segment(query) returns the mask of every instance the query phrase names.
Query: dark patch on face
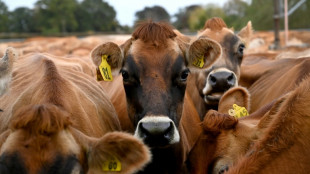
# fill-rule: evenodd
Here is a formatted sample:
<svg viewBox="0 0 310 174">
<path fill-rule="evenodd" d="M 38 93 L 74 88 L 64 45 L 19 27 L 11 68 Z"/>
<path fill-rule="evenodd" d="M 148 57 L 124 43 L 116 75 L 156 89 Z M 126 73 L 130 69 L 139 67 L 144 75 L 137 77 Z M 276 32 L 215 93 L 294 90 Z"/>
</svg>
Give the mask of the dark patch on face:
<svg viewBox="0 0 310 174">
<path fill-rule="evenodd" d="M 227 34 L 224 38 L 222 43 L 220 44 L 226 49 L 222 49 L 227 53 L 222 53 L 225 54 L 226 54 L 229 62 L 231 62 L 231 66 L 234 66 L 232 67 L 226 67 L 229 69 L 235 72 L 236 72 L 236 67 L 240 66 L 243 58 L 243 52 L 240 47 L 245 46 L 240 43 L 239 42 L 240 39 L 235 35 L 233 34 Z M 240 44 L 236 46 L 236 44 Z M 236 49 L 237 47 L 237 51 Z"/>
<path fill-rule="evenodd" d="M 26 171 L 25 165 L 18 154 L 16 153 L 11 154 L 3 153 L 0 158 L 0 173 L 3 174 L 27 174 L 27 169 Z"/>
<path fill-rule="evenodd" d="M 158 67 L 158 74 L 153 77 L 146 75 L 149 70 L 148 68 L 155 68 L 147 62 L 142 57 L 138 57 L 140 61 L 135 62 L 132 56 L 128 56 L 125 60 L 124 66 L 121 72 L 128 71 L 124 74 L 128 74 L 128 78 L 123 80 L 127 99 L 129 116 L 134 125 L 137 126 L 137 124 L 146 114 L 163 115 L 168 115 L 175 123 L 177 127 L 178 125 L 181 114 L 180 107 L 183 103 L 186 85 L 186 81 L 182 80 L 181 77 L 185 77 L 184 72 L 184 59 L 182 56 L 178 56 L 174 63 L 168 54 L 167 57 L 162 59 L 165 61 L 162 65 L 165 67 Z M 157 82 L 158 78 L 163 78 L 162 81 L 168 88 L 164 90 L 160 90 L 160 84 Z M 143 84 L 140 83 L 140 78 L 143 82 Z"/>
<path fill-rule="evenodd" d="M 78 159 L 73 155 L 72 155 L 65 157 L 58 155 L 55 159 L 52 164 L 48 166 L 43 168 L 39 173 L 40 174 L 68 174 L 72 173 L 72 171 L 76 165 L 80 165 Z M 84 174 L 85 173 L 81 167 L 80 174 Z"/>
</svg>

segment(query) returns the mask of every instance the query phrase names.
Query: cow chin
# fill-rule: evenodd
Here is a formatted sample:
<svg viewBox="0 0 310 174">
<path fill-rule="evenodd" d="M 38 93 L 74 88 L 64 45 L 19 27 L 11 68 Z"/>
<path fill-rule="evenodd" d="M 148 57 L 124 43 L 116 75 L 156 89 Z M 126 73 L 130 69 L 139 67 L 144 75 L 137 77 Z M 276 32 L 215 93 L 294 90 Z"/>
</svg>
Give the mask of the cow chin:
<svg viewBox="0 0 310 174">
<path fill-rule="evenodd" d="M 139 121 L 135 131 L 135 137 L 137 137 L 143 140 L 148 146 L 153 147 L 161 147 L 163 148 L 174 144 L 179 142 L 180 141 L 180 137 L 179 132 L 177 128 L 172 120 L 166 116 L 145 116 L 144 118 Z"/>
</svg>

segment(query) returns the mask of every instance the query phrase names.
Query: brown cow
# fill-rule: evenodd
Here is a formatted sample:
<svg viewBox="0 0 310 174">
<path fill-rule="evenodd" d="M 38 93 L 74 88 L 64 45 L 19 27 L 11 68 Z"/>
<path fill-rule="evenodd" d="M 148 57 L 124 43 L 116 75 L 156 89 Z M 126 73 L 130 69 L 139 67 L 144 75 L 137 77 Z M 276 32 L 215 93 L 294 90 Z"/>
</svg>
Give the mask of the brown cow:
<svg viewBox="0 0 310 174">
<path fill-rule="evenodd" d="M 120 70 L 123 80 L 117 79 L 118 84 L 110 86 L 114 87 L 114 95 L 119 97 L 113 100 L 119 109 L 126 110 L 124 104 L 120 104 L 124 95 L 118 93 L 125 93 L 127 103 L 128 119 L 120 118 L 121 122 L 128 120 L 134 129 L 130 131 L 140 138 L 151 147 L 153 158 L 152 163 L 146 167 L 143 173 L 186 173 L 185 161 L 189 152 L 193 146 L 201 131 L 199 125 L 200 119 L 189 96 L 185 91 L 187 78 L 190 70 L 194 70 L 199 68 L 193 66 L 201 56 L 205 63 L 201 68 L 206 68 L 215 61 L 219 57 L 221 50 L 220 45 L 209 39 L 205 38 L 198 39 L 190 45 L 182 41 L 168 24 L 148 22 L 140 25 L 134 32 L 131 38 L 119 47 L 115 44 L 110 42 L 101 45 L 94 49 L 92 53 L 92 59 L 98 67 L 102 60 L 102 55 L 107 55 L 109 64 L 111 65 L 112 70 Z"/>
<path fill-rule="evenodd" d="M 204 151 L 200 151 L 200 155 L 204 157 L 203 161 L 193 169 L 197 173 L 224 173 L 227 169 L 229 174 L 242 173 L 299 173 L 310 173 L 310 168 L 309 164 L 310 156 L 310 139 L 308 138 L 310 131 L 310 111 L 308 106 L 310 103 L 310 78 L 308 77 L 293 91 L 282 97 L 261 108 L 249 116 L 238 120 L 228 115 L 212 110 L 207 114 L 203 122 L 204 133 L 200 138 L 200 144 L 197 144 L 193 151 L 197 153 L 203 146 Z"/>
<path fill-rule="evenodd" d="M 278 98 L 284 94 L 296 88 L 303 79 L 310 75 L 310 61 L 309 57 L 296 59 L 295 58 L 291 58 L 275 60 L 269 60 L 262 57 L 252 56 L 251 57 L 247 57 L 241 67 L 241 72 L 240 85 L 247 87 L 251 95 L 251 106 L 250 111 L 253 112 L 260 108 L 266 104 Z"/>
<path fill-rule="evenodd" d="M 203 29 L 198 35 L 197 38 L 201 38 L 206 37 L 212 39 L 220 44 L 222 48 L 222 54 L 220 58 L 210 67 L 202 71 L 197 72 L 193 72 L 190 76 L 188 84 L 188 89 L 189 93 L 193 99 L 196 108 L 202 121 L 204 116 L 209 109 L 217 109 L 218 103 L 220 98 L 223 94 L 227 90 L 232 87 L 238 86 L 238 82 L 240 75 L 240 67 L 243 57 L 243 53 L 245 46 L 248 42 L 251 37 L 252 33 L 252 26 L 250 21 L 238 34 L 234 34 L 233 29 L 228 29 L 224 21 L 220 18 L 212 18 L 207 20 Z"/>
<path fill-rule="evenodd" d="M 132 173 L 140 169 L 150 159 L 149 150 L 141 141 L 126 133 L 116 132 L 111 132 L 120 130 L 119 122 L 113 106 L 104 92 L 101 86 L 81 69 L 75 68 L 77 64 L 64 63 L 64 59 L 59 59 L 42 54 L 21 56 L 14 66 L 13 76 L 10 91 L 0 99 L 4 112 L 0 112 L 0 173 L 11 174 L 44 173 L 48 174 L 55 173 L 71 174 L 76 173 L 114 173 L 112 172 L 104 172 L 105 168 L 112 170 L 113 166 L 122 171 L 117 173 Z M 116 158 L 120 161 L 111 160 Z"/>
<path fill-rule="evenodd" d="M 10 83 L 13 66 L 13 62 L 16 60 L 18 55 L 17 55 L 16 51 L 12 48 L 7 48 L 7 51 L 6 49 L 5 54 L 1 60 L 0 58 L 0 96 L 2 96 L 8 89 L 9 83 Z"/>
</svg>

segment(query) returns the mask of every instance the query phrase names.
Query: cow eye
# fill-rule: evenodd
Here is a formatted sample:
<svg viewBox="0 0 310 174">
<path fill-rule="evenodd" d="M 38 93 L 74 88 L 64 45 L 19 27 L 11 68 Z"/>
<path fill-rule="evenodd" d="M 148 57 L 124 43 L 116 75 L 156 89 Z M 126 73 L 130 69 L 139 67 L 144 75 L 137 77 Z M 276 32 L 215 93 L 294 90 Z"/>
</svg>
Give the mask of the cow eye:
<svg viewBox="0 0 310 174">
<path fill-rule="evenodd" d="M 125 70 L 122 69 L 121 72 L 123 79 L 124 80 L 128 80 L 129 78 L 129 73 Z"/>
<path fill-rule="evenodd" d="M 186 69 L 182 71 L 181 75 L 181 79 L 182 81 L 186 81 L 189 73 L 190 73 L 189 69 Z"/>
<path fill-rule="evenodd" d="M 238 52 L 239 54 L 243 54 L 244 48 L 245 50 L 245 45 L 244 44 L 240 44 L 238 48 Z"/>
</svg>

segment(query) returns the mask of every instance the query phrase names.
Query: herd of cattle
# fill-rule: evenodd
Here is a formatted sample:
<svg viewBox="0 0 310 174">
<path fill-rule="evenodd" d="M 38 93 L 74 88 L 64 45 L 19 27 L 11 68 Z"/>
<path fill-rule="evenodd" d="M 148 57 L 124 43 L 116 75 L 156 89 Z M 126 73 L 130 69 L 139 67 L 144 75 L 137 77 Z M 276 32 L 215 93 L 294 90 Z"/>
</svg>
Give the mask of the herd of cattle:
<svg viewBox="0 0 310 174">
<path fill-rule="evenodd" d="M 63 49 L 70 47 L 75 56 L 63 57 L 59 53 L 51 54 L 33 51 L 43 48 L 44 44 L 22 49 L 7 47 L 0 62 L 0 174 L 51 174 L 114 173 L 181 174 L 185 173 L 198 174 L 247 173 L 310 173 L 310 76 L 310 57 L 274 59 L 275 54 L 262 54 L 244 55 L 244 51 L 252 38 L 253 30 L 250 21 L 237 35 L 219 18 L 213 18 L 206 21 L 204 28 L 194 37 L 186 36 L 165 23 L 146 22 L 137 27 L 129 38 L 124 42 L 109 40 L 95 47 L 93 42 L 76 42 L 71 38 L 72 45 L 67 43 L 62 45 Z M 234 104 L 243 107 L 251 114 L 240 118 L 235 117 L 230 114 Z M 109 77 L 113 81 L 98 81 L 98 79 Z"/>
</svg>

